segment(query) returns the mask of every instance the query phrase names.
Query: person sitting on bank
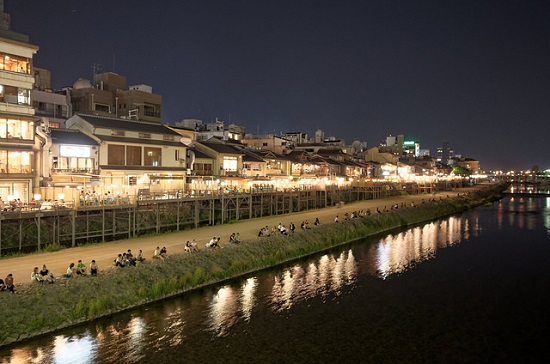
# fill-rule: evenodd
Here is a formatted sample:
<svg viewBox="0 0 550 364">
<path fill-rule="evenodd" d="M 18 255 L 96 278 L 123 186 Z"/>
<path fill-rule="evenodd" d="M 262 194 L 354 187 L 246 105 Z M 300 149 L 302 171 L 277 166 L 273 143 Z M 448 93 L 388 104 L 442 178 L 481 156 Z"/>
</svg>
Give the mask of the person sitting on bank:
<svg viewBox="0 0 550 364">
<path fill-rule="evenodd" d="M 87 267 L 86 266 L 82 261 L 83 260 L 78 260 L 78 263 L 76 267 L 76 274 L 79 275 L 86 275 L 86 271 Z"/>
<path fill-rule="evenodd" d="M 12 293 L 15 293 L 15 289 L 13 276 L 10 272 L 10 274 L 8 274 L 4 281 L 5 286 L 5 290 L 6 290 Z"/>
<path fill-rule="evenodd" d="M 40 274 L 45 282 L 54 283 L 55 278 L 53 274 L 48 269 L 45 264 L 44 264 L 41 270 L 40 269 Z"/>
<path fill-rule="evenodd" d="M 40 276 L 39 268 L 38 267 L 34 267 L 33 271 L 31 274 L 31 281 L 37 283 L 44 283 L 44 279 L 43 281 L 41 274 Z"/>
<path fill-rule="evenodd" d="M 232 233 L 229 240 L 230 242 L 230 244 L 240 244 L 240 237 L 239 233 L 235 234 L 236 233 Z"/>
<path fill-rule="evenodd" d="M 205 248 L 213 248 L 215 245 L 217 240 L 216 237 L 213 237 L 209 242 L 205 244 Z"/>
<path fill-rule="evenodd" d="M 117 257 L 115 258 L 114 263 L 115 266 L 121 268 L 125 267 L 125 263 L 124 260 L 123 255 L 119 253 Z"/>
<path fill-rule="evenodd" d="M 151 258 L 156 259 L 162 259 L 161 255 L 160 254 L 160 248 L 158 245 L 154 251 L 153 257 Z"/>
<path fill-rule="evenodd" d="M 130 248 L 127 252 L 126 254 L 126 258 L 129 266 L 136 266 L 136 259 L 133 255 Z"/>
<path fill-rule="evenodd" d="M 65 276 L 67 278 L 71 278 L 76 276 L 76 268 L 74 263 L 70 263 L 69 267 L 67 269 Z"/>
<path fill-rule="evenodd" d="M 92 260 L 90 266 L 90 275 L 93 276 L 97 276 L 98 270 L 98 266 L 95 260 Z"/>
<path fill-rule="evenodd" d="M 136 257 L 136 265 L 138 262 L 141 263 L 145 261 L 145 259 L 143 256 L 143 253 L 141 249 L 140 249 L 137 256 Z"/>
<path fill-rule="evenodd" d="M 163 247 L 160 251 L 160 256 L 164 259 L 168 258 L 167 257 L 167 251 L 166 247 Z"/>
<path fill-rule="evenodd" d="M 191 241 L 190 243 L 189 239 L 185 244 L 184 248 L 184 252 L 191 253 L 192 251 Z"/>
</svg>

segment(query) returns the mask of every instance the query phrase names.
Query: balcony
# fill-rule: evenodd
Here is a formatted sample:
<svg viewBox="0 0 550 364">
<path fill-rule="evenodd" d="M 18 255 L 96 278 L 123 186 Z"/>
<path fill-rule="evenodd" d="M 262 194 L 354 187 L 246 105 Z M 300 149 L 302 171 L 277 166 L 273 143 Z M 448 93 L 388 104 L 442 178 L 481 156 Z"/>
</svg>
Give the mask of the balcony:
<svg viewBox="0 0 550 364">
<path fill-rule="evenodd" d="M 58 175 L 79 174 L 99 174 L 99 171 L 95 169 L 91 168 L 68 168 L 64 169 L 58 168 L 52 168 L 50 172 L 53 175 Z"/>
</svg>

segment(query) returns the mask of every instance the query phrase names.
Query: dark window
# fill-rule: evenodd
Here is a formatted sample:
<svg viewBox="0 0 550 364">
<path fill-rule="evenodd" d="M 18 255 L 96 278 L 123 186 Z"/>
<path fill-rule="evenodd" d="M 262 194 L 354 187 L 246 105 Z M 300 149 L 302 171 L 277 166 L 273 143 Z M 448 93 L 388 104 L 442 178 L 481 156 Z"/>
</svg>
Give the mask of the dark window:
<svg viewBox="0 0 550 364">
<path fill-rule="evenodd" d="M 110 112 L 110 107 L 108 105 L 98 104 L 97 103 L 93 106 L 95 106 L 95 111 L 106 112 Z"/>
<path fill-rule="evenodd" d="M 139 166 L 141 165 L 141 147 L 139 146 L 127 146 L 126 149 L 126 165 Z"/>
<path fill-rule="evenodd" d="M 109 145 L 108 148 L 108 165 L 125 165 L 125 146 L 123 145 Z"/>
</svg>

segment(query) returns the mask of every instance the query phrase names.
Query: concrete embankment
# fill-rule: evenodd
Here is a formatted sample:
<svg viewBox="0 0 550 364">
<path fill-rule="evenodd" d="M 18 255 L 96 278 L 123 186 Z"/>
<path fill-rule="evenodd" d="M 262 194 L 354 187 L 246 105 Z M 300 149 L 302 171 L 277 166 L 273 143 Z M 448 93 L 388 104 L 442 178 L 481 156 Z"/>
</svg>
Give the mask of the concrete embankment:
<svg viewBox="0 0 550 364">
<path fill-rule="evenodd" d="M 101 274 L 97 277 L 87 277 L 65 280 L 53 285 L 35 285 L 17 294 L 0 293 L 0 301 L 8 314 L 0 322 L 0 345 L 4 345 L 142 305 L 256 271 L 328 249 L 349 241 L 399 227 L 414 224 L 459 212 L 499 198 L 505 188 L 500 184 L 473 189 L 467 194 L 448 196 L 423 196 L 424 203 L 417 201 L 413 208 L 405 197 L 390 201 L 379 201 L 389 208 L 396 203 L 400 208 L 386 212 L 343 222 L 344 209 L 318 210 L 315 215 L 299 214 L 277 217 L 283 221 L 293 220 L 296 225 L 307 218 L 312 226 L 313 216 L 322 216 L 322 225 L 287 236 L 282 235 L 253 240 L 248 231 L 244 234 L 241 223 L 224 226 L 225 232 L 236 231 L 247 237 L 243 243 L 237 246 L 226 245 L 221 250 L 206 250 L 192 254 L 174 254 L 164 261 L 149 261 L 135 268 L 124 268 L 108 274 Z M 269 224 L 264 221 L 255 221 L 255 233 L 261 226 L 277 224 L 271 220 Z M 331 223 L 336 213 L 341 215 L 339 224 Z M 360 205 L 346 207 L 359 211 Z M 107 246 L 118 244 L 118 251 L 124 251 L 119 242 Z M 174 239 L 174 235 L 168 234 L 163 239 Z M 220 235 L 208 229 L 209 236 Z"/>
</svg>

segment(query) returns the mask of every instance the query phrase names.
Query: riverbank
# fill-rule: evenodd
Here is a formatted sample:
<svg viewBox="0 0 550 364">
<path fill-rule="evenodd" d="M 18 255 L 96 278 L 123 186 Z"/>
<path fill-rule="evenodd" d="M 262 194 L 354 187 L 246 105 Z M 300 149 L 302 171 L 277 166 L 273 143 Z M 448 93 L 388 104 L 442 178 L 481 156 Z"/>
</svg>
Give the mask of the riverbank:
<svg viewBox="0 0 550 364">
<path fill-rule="evenodd" d="M 246 241 L 238 246 L 226 245 L 221 250 L 206 250 L 192 254 L 174 254 L 164 261 L 151 261 L 138 267 L 117 270 L 115 274 L 103 274 L 97 277 L 83 277 L 67 280 L 55 285 L 34 285 L 28 292 L 13 295 L 2 291 L 0 297 L 5 311 L 0 322 L 0 345 L 4 345 L 135 307 L 259 270 L 331 248 L 353 240 L 391 229 L 418 223 L 449 215 L 499 198 L 505 187 L 501 185 L 495 185 L 453 197 L 436 199 L 430 196 L 424 196 L 427 200 L 413 207 L 400 207 L 395 210 L 343 222 L 343 210 L 339 225 L 325 223 L 312 229 L 299 231 L 290 236 L 277 236 Z M 436 200 L 428 202 L 428 197 Z"/>
</svg>

